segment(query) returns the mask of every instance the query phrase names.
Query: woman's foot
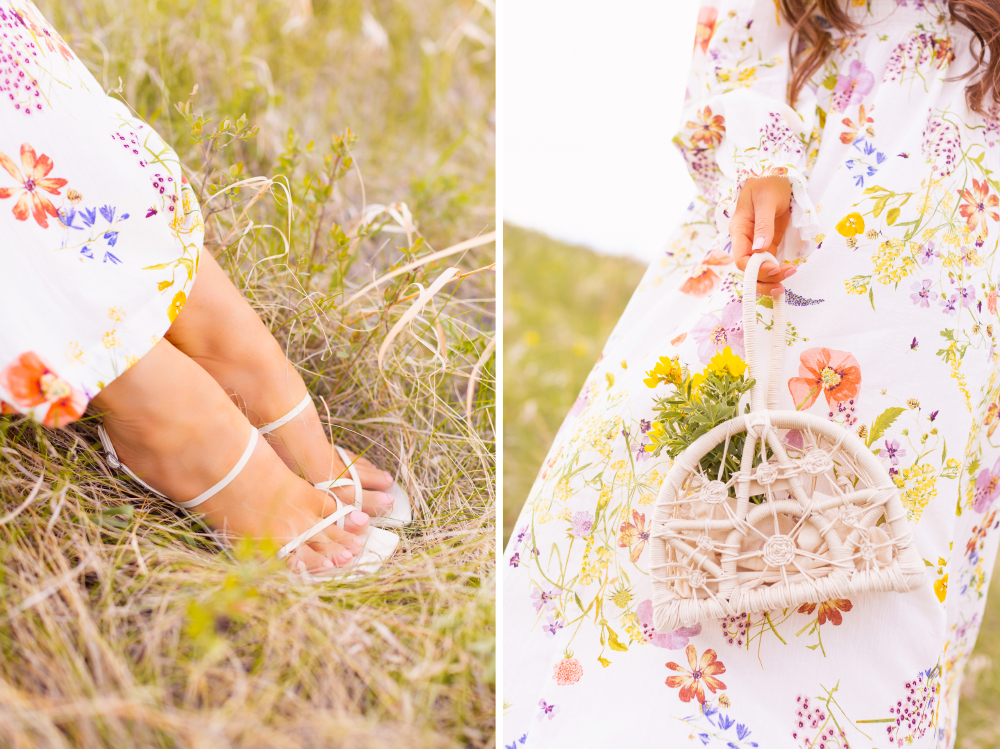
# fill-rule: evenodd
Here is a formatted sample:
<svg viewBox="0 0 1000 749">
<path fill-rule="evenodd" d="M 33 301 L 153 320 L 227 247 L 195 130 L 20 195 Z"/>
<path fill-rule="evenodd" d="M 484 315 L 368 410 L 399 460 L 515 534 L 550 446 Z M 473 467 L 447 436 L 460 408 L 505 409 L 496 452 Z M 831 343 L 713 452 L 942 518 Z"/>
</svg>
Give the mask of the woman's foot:
<svg viewBox="0 0 1000 749">
<path fill-rule="evenodd" d="M 217 383 L 195 362 L 164 340 L 93 399 L 94 406 L 104 414 L 104 426 L 122 463 L 145 482 L 175 502 L 190 501 L 220 481 L 235 466 L 246 449 L 251 426 Z M 245 467 L 227 486 L 194 509 L 211 527 L 239 536 L 275 539 L 281 546 L 337 510 L 336 501 L 290 472 L 273 451 L 259 438 Z M 356 534 L 368 527 L 368 515 L 355 511 L 347 516 L 344 529 L 331 525 L 289 556 L 294 569 L 323 573 L 350 563 L 363 547 Z"/>
<path fill-rule="evenodd" d="M 259 427 L 281 418 L 301 402 L 308 392 L 304 382 L 268 329 L 208 252 L 202 254 L 198 276 L 186 304 L 165 337 L 212 376 L 215 381 L 228 391 L 237 393 L 252 424 Z M 347 468 L 328 441 L 315 405 L 311 402 L 294 420 L 268 434 L 267 440 L 284 463 L 312 484 L 348 477 Z M 363 510 L 371 516 L 384 516 L 392 510 L 394 499 L 388 492 L 394 481 L 392 475 L 348 451 L 363 487 Z M 345 504 L 355 504 L 354 489 L 347 487 L 333 490 Z"/>
</svg>

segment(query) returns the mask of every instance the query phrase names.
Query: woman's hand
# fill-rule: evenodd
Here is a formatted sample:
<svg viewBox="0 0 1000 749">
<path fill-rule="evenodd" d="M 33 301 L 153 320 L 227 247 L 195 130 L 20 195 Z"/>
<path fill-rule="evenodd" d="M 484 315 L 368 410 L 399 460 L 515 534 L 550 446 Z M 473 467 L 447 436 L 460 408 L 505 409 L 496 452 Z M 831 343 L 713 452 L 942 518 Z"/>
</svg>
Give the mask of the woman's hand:
<svg viewBox="0 0 1000 749">
<path fill-rule="evenodd" d="M 733 256 L 739 270 L 745 270 L 752 253 L 767 251 L 776 256 L 778 247 L 784 235 L 790 216 L 791 185 L 787 177 L 767 177 L 747 180 L 741 191 L 730 225 Z M 758 276 L 757 289 L 758 293 L 775 296 L 785 293 L 781 283 L 796 272 L 795 267 L 788 263 L 780 264 L 766 260 L 761 266 Z"/>
</svg>

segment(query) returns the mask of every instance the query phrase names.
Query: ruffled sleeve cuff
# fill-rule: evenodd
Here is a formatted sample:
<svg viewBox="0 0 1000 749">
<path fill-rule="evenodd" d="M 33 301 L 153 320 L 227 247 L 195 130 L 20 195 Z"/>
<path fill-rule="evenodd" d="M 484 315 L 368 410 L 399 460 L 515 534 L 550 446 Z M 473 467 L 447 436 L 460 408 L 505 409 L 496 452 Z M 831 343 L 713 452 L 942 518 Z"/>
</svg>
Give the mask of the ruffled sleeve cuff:
<svg viewBox="0 0 1000 749">
<path fill-rule="evenodd" d="M 820 230 L 815 215 L 815 209 L 808 193 L 806 179 L 796 163 L 766 159 L 761 159 L 745 163 L 737 169 L 736 175 L 729 188 L 723 195 L 716 209 L 715 218 L 720 235 L 725 236 L 729 234 L 730 221 L 739 198 L 740 192 L 748 179 L 781 176 L 789 178 L 792 193 L 790 226 L 798 230 L 803 240 L 809 240 Z"/>
</svg>

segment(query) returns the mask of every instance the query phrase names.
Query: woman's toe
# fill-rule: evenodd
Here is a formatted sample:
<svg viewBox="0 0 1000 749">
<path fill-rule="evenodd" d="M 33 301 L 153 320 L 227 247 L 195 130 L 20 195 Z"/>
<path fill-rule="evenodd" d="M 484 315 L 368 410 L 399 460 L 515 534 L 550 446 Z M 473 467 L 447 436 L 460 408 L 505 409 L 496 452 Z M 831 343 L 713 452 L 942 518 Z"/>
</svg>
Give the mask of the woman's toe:
<svg viewBox="0 0 1000 749">
<path fill-rule="evenodd" d="M 358 535 L 367 529 L 369 524 L 369 515 L 361 511 L 355 510 L 345 517 L 344 529 L 351 534 Z"/>
<path fill-rule="evenodd" d="M 356 554 L 351 550 L 348 550 L 345 546 L 337 542 L 333 541 L 325 534 L 320 534 L 308 542 L 308 548 L 321 556 L 326 569 L 331 569 L 335 566 L 342 566 L 350 563 Z"/>
<path fill-rule="evenodd" d="M 384 491 L 388 489 L 394 482 L 392 475 L 369 464 L 367 467 L 363 466 L 358 466 L 358 474 L 362 484 L 363 488 L 371 490 Z"/>
<path fill-rule="evenodd" d="M 326 537 L 329 541 L 340 546 L 355 555 L 359 554 L 365 546 L 356 534 L 357 530 L 351 531 L 352 526 L 359 530 L 366 527 L 367 517 L 363 523 L 359 524 L 356 519 L 352 521 L 352 516 L 359 514 L 356 510 L 346 517 L 344 530 L 334 524 L 324 530 L 322 535 Z"/>
<path fill-rule="evenodd" d="M 308 545 L 302 545 L 292 553 L 289 558 L 291 568 L 295 571 L 301 573 L 321 574 L 334 569 L 335 565 L 324 555 L 315 550 Z"/>
</svg>

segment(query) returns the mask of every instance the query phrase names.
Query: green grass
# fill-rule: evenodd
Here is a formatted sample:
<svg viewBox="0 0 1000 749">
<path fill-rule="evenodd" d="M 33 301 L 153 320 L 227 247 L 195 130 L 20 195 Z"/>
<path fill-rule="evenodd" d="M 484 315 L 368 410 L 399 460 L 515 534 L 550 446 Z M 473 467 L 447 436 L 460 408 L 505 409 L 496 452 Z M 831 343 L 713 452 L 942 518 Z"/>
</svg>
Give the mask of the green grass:
<svg viewBox="0 0 1000 749">
<path fill-rule="evenodd" d="M 571 407 L 613 327 L 642 276 L 645 266 L 634 259 L 601 255 L 584 248 L 567 245 L 535 232 L 504 224 L 504 499 L 504 540 L 505 544 L 558 428 Z"/>
<path fill-rule="evenodd" d="M 319 585 L 303 584 L 247 545 L 220 552 L 191 520 L 107 469 L 91 417 L 62 430 L 43 430 L 22 418 L 0 418 L 0 747 L 495 747 L 495 528 L 494 402 L 494 249 L 491 243 L 432 262 L 428 254 L 493 230 L 493 17 L 480 2 L 323 0 L 46 1 L 37 3 L 103 84 L 121 95 L 175 147 L 204 206 L 208 196 L 206 243 L 281 342 L 314 393 L 331 406 L 328 427 L 336 441 L 390 466 L 390 454 L 403 455 L 418 519 L 402 535 L 401 552 L 375 576 Z M 426 287 L 450 265 L 468 274 L 444 288 L 393 341 L 381 363 L 377 353 L 388 331 L 410 306 L 418 283 Z M 415 221 L 404 229 L 386 214 L 364 218 L 363 206 L 406 203 Z"/>
<path fill-rule="evenodd" d="M 504 389 L 504 532 L 506 541 L 555 434 L 638 281 L 644 266 L 632 260 L 603 256 L 585 248 L 568 246 L 536 233 L 505 224 L 504 231 L 505 314 Z M 962 689 L 956 749 L 995 749 L 1000 746 L 1000 637 L 1000 563 L 992 581 L 980 635 Z"/>
</svg>

